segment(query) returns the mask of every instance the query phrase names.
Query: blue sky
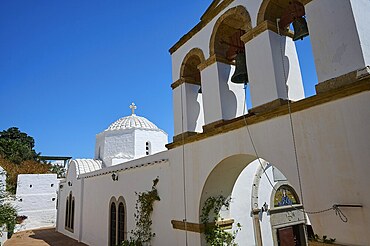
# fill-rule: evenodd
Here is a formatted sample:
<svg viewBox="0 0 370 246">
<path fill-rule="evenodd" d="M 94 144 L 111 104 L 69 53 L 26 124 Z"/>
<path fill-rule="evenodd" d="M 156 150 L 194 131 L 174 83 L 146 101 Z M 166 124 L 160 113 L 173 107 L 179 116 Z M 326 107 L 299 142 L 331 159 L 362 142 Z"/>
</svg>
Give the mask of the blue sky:
<svg viewBox="0 0 370 246">
<path fill-rule="evenodd" d="M 89 158 L 93 157 L 96 134 L 102 131 L 119 118 L 130 114 L 129 106 L 133 101 L 138 105 L 137 114 L 146 117 L 168 133 L 171 142 L 173 133 L 172 92 L 170 86 L 171 82 L 171 61 L 168 49 L 183 35 L 198 23 L 200 17 L 212 0 L 201 0 L 195 1 L 183 0 L 171 1 L 167 0 L 147 1 L 143 5 L 133 1 L 114 0 L 108 1 L 86 0 L 41 1 L 31 0 L 0 1 L 0 131 L 14 126 L 34 137 L 36 142 L 36 150 L 44 155 L 56 155 Z M 306 95 L 314 95 L 314 85 L 317 81 L 308 38 L 296 43 L 305 85 Z"/>
</svg>

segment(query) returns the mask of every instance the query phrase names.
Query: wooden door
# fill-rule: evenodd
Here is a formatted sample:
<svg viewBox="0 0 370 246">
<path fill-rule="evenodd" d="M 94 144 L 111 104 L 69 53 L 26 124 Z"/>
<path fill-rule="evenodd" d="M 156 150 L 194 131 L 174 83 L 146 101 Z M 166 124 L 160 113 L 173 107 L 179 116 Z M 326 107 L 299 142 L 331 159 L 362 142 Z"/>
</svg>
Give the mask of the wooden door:
<svg viewBox="0 0 370 246">
<path fill-rule="evenodd" d="M 295 238 L 293 228 L 292 226 L 288 227 L 278 229 L 278 245 L 281 246 L 295 246 Z"/>
</svg>

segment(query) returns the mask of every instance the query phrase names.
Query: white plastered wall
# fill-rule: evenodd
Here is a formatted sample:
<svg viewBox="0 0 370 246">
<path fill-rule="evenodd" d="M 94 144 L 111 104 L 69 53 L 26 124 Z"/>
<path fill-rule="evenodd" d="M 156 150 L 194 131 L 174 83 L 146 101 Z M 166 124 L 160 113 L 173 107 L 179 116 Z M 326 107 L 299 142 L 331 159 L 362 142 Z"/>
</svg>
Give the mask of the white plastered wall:
<svg viewBox="0 0 370 246">
<path fill-rule="evenodd" d="M 168 138 L 166 133 L 161 130 L 156 131 L 152 130 L 142 129 L 136 129 L 134 134 L 135 138 L 135 159 L 141 157 L 146 156 L 146 142 L 149 142 L 150 153 L 148 154 L 153 154 L 166 150 L 165 146 L 168 142 Z"/>
<path fill-rule="evenodd" d="M 57 193 L 59 182 L 56 174 L 19 174 L 17 180 L 17 187 L 15 203 L 19 215 L 24 215 L 28 217 L 22 224 L 16 226 L 15 231 L 18 231 L 50 226 L 55 226 L 56 220 L 56 213 Z"/>
<path fill-rule="evenodd" d="M 102 159 L 105 166 L 111 166 L 144 156 L 146 155 L 145 146 L 146 148 L 146 142 L 150 141 L 151 151 L 152 154 L 165 150 L 165 146 L 168 142 L 167 133 L 161 130 L 139 129 L 141 128 L 132 129 L 125 129 L 110 131 L 105 131 L 97 135 L 96 140 L 95 154 L 95 158 L 101 157 L 99 158 Z M 99 148 L 101 152 L 99 156 Z"/>
<path fill-rule="evenodd" d="M 176 202 L 171 198 L 173 185 L 170 178 L 171 169 L 169 162 L 162 162 L 156 164 L 142 167 L 134 168 L 124 171 L 117 171 L 118 178 L 117 182 L 112 180 L 111 174 L 101 175 L 94 177 L 84 178 L 84 196 L 82 241 L 89 245 L 107 245 L 109 232 L 109 202 L 112 197 L 118 198 L 122 196 L 125 200 L 127 215 L 127 227 L 126 231 L 129 232 L 134 228 L 135 223 L 134 218 L 135 208 L 137 197 L 134 192 L 144 192 L 151 189 L 154 179 L 158 177 L 159 181 L 157 187 L 161 201 L 154 202 L 154 210 L 152 216 L 153 223 L 152 227 L 157 236 L 152 240 L 152 245 L 178 245 L 173 235 L 169 233 L 172 229 L 171 221 Z M 167 151 L 135 160 L 128 162 L 133 166 L 161 160 L 167 158 Z M 127 163 L 108 168 L 109 170 L 123 166 L 128 164 Z"/>
<path fill-rule="evenodd" d="M 103 162 L 105 166 L 111 166 L 112 162 L 116 162 L 114 164 L 128 160 L 134 158 L 135 154 L 135 144 L 134 129 L 124 129 L 120 130 L 108 131 L 104 131 L 97 135 L 96 139 L 95 154 L 95 158 L 100 158 Z M 120 159 L 120 161 L 115 161 L 111 159 Z M 99 148 L 100 150 L 100 156 L 99 153 Z"/>
<path fill-rule="evenodd" d="M 348 223 L 341 223 L 333 211 L 311 216 L 310 220 L 316 233 L 336 238 L 338 243 L 354 245 L 366 245 L 370 240 L 367 230 L 370 213 L 364 208 L 370 205 L 370 200 L 364 188 L 370 186 L 369 180 L 366 175 L 370 172 L 370 168 L 366 163 L 370 157 L 366 147 L 370 145 L 368 134 L 370 130 L 370 112 L 366 109 L 370 102 L 369 91 L 310 108 L 293 114 L 293 118 L 305 205 L 307 211 L 317 211 L 330 207 L 335 203 L 359 203 L 365 207 L 342 210 L 349 219 Z M 157 235 L 151 245 L 184 245 L 186 232 L 172 229 L 171 220 L 183 221 L 185 214 L 184 204 L 186 204 L 187 222 L 199 223 L 200 200 L 205 181 L 215 166 L 227 157 L 238 155 L 251 156 L 254 152 L 245 128 L 238 129 L 185 145 L 184 153 L 185 157 L 183 166 L 182 151 L 184 150 L 180 147 L 98 171 L 104 173 L 116 168 L 138 165 L 152 161 L 168 158 L 170 162 L 118 172 L 119 177 L 118 181 L 113 181 L 110 174 L 102 175 L 85 179 L 83 209 L 82 241 L 90 245 L 106 245 L 108 238 L 108 207 L 110 198 L 124 196 L 127 206 L 127 230 L 133 229 L 134 221 L 133 215 L 136 198 L 134 192 L 149 190 L 152 180 L 159 176 L 158 192 L 161 198 L 161 202 L 156 202 L 153 215 L 153 230 Z M 251 125 L 250 128 L 259 156 L 273 164 L 285 175 L 293 187 L 299 187 L 288 114 Z M 200 237 L 199 233 L 187 232 L 188 245 L 200 245 Z M 263 223 L 269 221 L 263 217 L 262 234 L 269 234 L 269 229 L 264 227 Z M 270 198 L 261 196 L 261 203 Z M 250 205 L 244 212 L 250 213 Z M 62 233 L 73 236 L 68 231 Z M 78 218 L 75 225 L 78 229 Z M 186 194 L 186 202 L 184 198 L 184 190 Z M 65 198 L 61 198 L 61 202 L 65 202 Z M 76 205 L 80 204 L 76 198 Z"/>
<path fill-rule="evenodd" d="M 76 169 L 75 162 L 70 162 L 70 165 L 68 169 L 66 179 L 62 182 L 60 182 L 60 185 L 58 197 L 58 211 L 57 231 L 79 241 L 80 241 L 80 230 L 81 222 L 80 224 L 81 219 L 80 214 L 81 216 L 81 198 L 83 194 L 82 191 L 82 184 L 81 179 L 77 179 L 77 174 Z M 73 197 L 75 198 L 75 207 L 74 224 L 74 228 L 73 232 L 65 228 L 66 203 L 68 195 L 72 192 Z"/>
<path fill-rule="evenodd" d="M 370 170 L 367 161 L 370 157 L 366 147 L 370 144 L 368 134 L 370 130 L 370 113 L 366 108 L 370 103 L 370 97 L 368 91 L 353 96 L 318 106 L 293 114 L 293 118 L 302 184 L 305 204 L 305 208 L 309 211 L 318 211 L 330 207 L 336 203 L 360 203 L 365 207 L 370 204 L 370 200 L 362 188 L 370 185 L 366 175 Z M 245 127 L 237 130 L 212 137 L 185 146 L 187 203 L 188 221 L 198 221 L 199 215 L 199 199 L 203 185 L 208 175 L 217 163 L 227 157 L 242 153 L 249 154 L 254 154 Z M 299 186 L 288 115 L 249 126 L 254 140 L 259 156 L 275 165 L 287 178 L 294 188 Z M 345 243 L 353 245 L 363 245 L 370 241 L 366 230 L 370 216 L 370 212 L 363 209 L 346 209 L 345 213 L 350 218 L 348 223 L 340 223 L 340 220 L 333 211 L 312 216 L 310 219 L 316 233 L 336 238 L 338 243 Z M 181 165 L 181 154 L 176 152 L 181 151 L 181 147 L 170 151 L 172 165 Z M 193 238 L 189 239 L 195 246 L 198 239 L 195 234 Z M 336 228 L 329 226 L 336 223 Z M 177 171 L 181 173 L 181 166 Z"/>
<path fill-rule="evenodd" d="M 318 79 L 319 83 L 353 71 L 358 69 L 362 69 L 370 64 L 370 28 L 368 24 L 369 20 L 369 15 L 370 3 L 366 0 L 343 0 L 339 1 L 333 0 L 321 1 L 315 0 L 305 5 L 308 24 Z"/>
</svg>

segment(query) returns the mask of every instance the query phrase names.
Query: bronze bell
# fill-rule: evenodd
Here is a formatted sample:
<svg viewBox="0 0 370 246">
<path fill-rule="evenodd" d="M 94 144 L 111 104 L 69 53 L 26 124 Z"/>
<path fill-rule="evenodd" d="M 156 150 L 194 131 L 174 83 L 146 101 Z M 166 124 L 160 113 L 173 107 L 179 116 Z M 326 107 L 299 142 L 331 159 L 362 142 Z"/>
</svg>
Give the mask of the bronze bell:
<svg viewBox="0 0 370 246">
<path fill-rule="evenodd" d="M 243 84 L 247 84 L 248 82 L 248 76 L 247 71 L 245 53 L 243 52 L 241 52 L 237 54 L 235 61 L 236 61 L 235 70 L 235 71 L 231 78 L 231 81 L 235 83 Z"/>
<path fill-rule="evenodd" d="M 301 17 L 299 17 L 295 19 L 292 24 L 293 24 L 294 33 L 293 40 L 294 41 L 298 40 L 299 39 L 303 40 L 303 38 L 309 35 L 308 27 L 305 18 Z"/>
</svg>

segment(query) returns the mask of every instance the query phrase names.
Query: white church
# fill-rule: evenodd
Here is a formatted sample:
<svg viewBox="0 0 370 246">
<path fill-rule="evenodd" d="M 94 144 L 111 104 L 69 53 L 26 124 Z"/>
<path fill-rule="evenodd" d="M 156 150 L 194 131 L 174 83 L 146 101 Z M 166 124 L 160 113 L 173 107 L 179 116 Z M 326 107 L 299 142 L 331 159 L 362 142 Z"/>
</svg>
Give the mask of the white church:
<svg viewBox="0 0 370 246">
<path fill-rule="evenodd" d="M 57 231 L 91 246 L 117 245 L 129 238 L 136 225 L 135 220 L 137 193 L 150 190 L 155 179 L 159 200 L 154 202 L 151 227 L 155 236 L 147 245 L 167 246 L 184 245 L 194 246 L 207 245 L 201 218 L 204 204 L 209 198 L 222 196 L 231 199 L 229 209 L 221 209 L 218 224 L 227 231 L 235 231 L 240 223 L 241 229 L 236 235 L 235 242 L 239 245 L 307 245 L 307 224 L 321 237 L 325 235 L 341 245 L 370 245 L 370 180 L 367 176 L 370 172 L 370 91 L 370 1 L 366 0 L 215 0 L 200 18 L 200 22 L 169 49 L 172 59 L 172 82 L 174 117 L 174 139 L 168 144 L 167 134 L 147 119 L 135 114 L 139 111 L 133 103 L 131 115 L 119 119 L 102 132 L 96 135 L 95 159 L 77 159 L 70 161 L 66 179 L 60 182 L 58 196 Z M 310 36 L 318 81 L 315 95 L 305 98 L 295 40 Z M 246 109 L 246 89 L 250 92 L 252 108 Z"/>
</svg>

